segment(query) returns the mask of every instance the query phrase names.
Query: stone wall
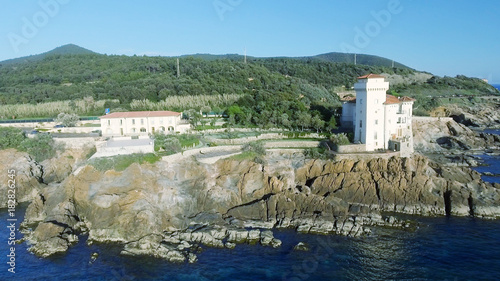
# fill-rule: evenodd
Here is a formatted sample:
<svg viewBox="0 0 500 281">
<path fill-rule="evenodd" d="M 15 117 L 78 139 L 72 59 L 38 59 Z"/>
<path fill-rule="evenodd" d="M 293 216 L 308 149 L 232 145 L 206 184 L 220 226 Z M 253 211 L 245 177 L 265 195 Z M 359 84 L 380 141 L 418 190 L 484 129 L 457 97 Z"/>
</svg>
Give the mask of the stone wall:
<svg viewBox="0 0 500 281">
<path fill-rule="evenodd" d="M 338 146 L 337 151 L 339 153 L 359 153 L 366 152 L 366 145 L 364 144 L 351 144 L 349 145 L 344 145 Z"/>
</svg>

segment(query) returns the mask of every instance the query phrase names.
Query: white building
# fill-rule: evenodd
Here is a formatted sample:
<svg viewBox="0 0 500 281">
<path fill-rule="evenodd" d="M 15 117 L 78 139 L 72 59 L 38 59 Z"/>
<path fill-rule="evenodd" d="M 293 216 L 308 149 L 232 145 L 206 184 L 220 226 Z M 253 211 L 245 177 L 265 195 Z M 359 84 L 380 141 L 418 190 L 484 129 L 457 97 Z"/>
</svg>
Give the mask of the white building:
<svg viewBox="0 0 500 281">
<path fill-rule="evenodd" d="M 389 88 L 389 84 L 383 76 L 372 74 L 358 77 L 358 81 L 354 86 L 356 93 L 356 98 L 344 100 L 341 122 L 342 127 L 354 128 L 354 142 L 363 144 L 363 151 L 388 150 L 401 151 L 401 156 L 406 157 L 413 153 L 413 140 L 411 119 L 414 99 L 407 97 L 400 98 L 385 94 Z"/>
<path fill-rule="evenodd" d="M 181 124 L 181 113 L 169 111 L 139 111 L 137 112 L 116 112 L 109 114 L 100 117 L 102 134 L 104 136 L 138 136 L 152 134 L 156 132 L 163 132 L 167 133 L 184 132 L 190 127 L 186 124 Z"/>
</svg>

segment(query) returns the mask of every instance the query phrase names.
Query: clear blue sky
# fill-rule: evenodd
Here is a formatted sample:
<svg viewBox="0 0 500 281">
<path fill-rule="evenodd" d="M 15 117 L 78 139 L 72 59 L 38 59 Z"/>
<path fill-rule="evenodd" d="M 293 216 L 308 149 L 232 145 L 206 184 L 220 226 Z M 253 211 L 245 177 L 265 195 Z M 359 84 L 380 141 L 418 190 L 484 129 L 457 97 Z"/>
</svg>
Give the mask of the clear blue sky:
<svg viewBox="0 0 500 281">
<path fill-rule="evenodd" d="M 245 48 L 250 56 L 304 56 L 336 51 L 349 51 L 386 57 L 420 70 L 428 71 L 441 76 L 453 76 L 460 74 L 488 79 L 494 83 L 500 83 L 500 1 L 494 0 L 475 1 L 453 0 L 441 1 L 419 0 L 373 0 L 367 1 L 329 0 L 306 1 L 286 0 L 180 0 L 176 1 L 160 0 L 140 1 L 98 0 L 0 0 L 0 60 L 41 53 L 70 42 L 100 53 L 134 55 L 161 55 L 170 56 L 198 53 L 224 54 L 231 53 L 243 54 Z"/>
</svg>

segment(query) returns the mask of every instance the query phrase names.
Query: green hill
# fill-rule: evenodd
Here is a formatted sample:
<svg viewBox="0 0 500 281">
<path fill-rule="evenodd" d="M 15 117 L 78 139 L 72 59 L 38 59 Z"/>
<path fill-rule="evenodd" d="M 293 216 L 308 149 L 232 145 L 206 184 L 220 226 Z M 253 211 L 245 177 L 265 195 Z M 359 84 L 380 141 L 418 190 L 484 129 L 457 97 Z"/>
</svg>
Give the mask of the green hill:
<svg viewBox="0 0 500 281">
<path fill-rule="evenodd" d="M 343 63 L 354 64 L 354 54 L 332 52 L 314 56 L 296 57 L 258 57 L 248 56 L 246 61 L 253 61 L 275 59 L 280 59 L 306 61 L 318 61 L 336 63 Z M 395 68 L 410 69 L 410 67 L 386 58 L 372 55 L 360 54 L 356 54 L 356 63 L 362 65 L 376 66 L 393 67 L 393 62 Z M 237 61 L 244 61 L 244 55 L 234 54 L 217 55 L 207 54 L 194 54 L 192 55 L 185 55 L 181 57 L 193 57 L 208 60 L 212 60 L 225 59 Z"/>
<path fill-rule="evenodd" d="M 336 93 L 351 89 L 359 76 L 371 73 L 384 73 L 401 82 L 391 84 L 391 91 L 417 98 L 417 106 L 429 110 L 440 104 L 432 96 L 498 94 L 498 90 L 478 79 L 462 76 L 442 78 L 426 74 L 428 78 L 416 80 L 422 73 L 395 62 L 392 68 L 392 60 L 359 54 L 357 66 L 347 60 L 353 55 L 332 53 L 310 57 L 292 58 L 283 57 L 267 58 L 248 57 L 245 64 L 241 55 L 219 55 L 199 54 L 180 57 L 180 76 L 177 75 L 177 57 L 162 57 L 102 55 L 74 45 L 67 45 L 43 54 L 1 63 L 0 70 L 0 105 L 17 104 L 33 104 L 56 101 L 73 101 L 91 98 L 95 100 L 118 100 L 118 102 L 109 102 L 93 109 L 94 114 L 101 114 L 103 106 L 123 110 L 141 110 L 158 109 L 183 110 L 194 108 L 198 110 L 204 105 L 221 110 L 232 108 L 236 123 L 265 126 L 269 124 L 278 125 L 278 120 L 286 124 L 300 124 L 317 115 L 316 124 L 320 124 L 318 118 L 327 122 L 341 105 Z M 23 114 L 9 114 L 3 115 L 21 118 Z"/>
</svg>

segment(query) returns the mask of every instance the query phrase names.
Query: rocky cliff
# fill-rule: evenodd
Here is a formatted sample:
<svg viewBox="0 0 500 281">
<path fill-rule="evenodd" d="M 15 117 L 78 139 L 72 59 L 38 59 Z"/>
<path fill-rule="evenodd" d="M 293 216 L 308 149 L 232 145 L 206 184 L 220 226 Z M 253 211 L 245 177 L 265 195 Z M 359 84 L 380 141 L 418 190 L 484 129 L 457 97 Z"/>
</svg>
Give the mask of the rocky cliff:
<svg viewBox="0 0 500 281">
<path fill-rule="evenodd" d="M 426 215 L 452 215 L 494 218 L 500 215 L 500 198 L 499 187 L 481 181 L 480 175 L 467 168 L 440 167 L 425 157 L 416 155 L 412 158 L 373 159 L 368 161 L 344 160 L 340 161 L 308 160 L 299 153 L 290 157 L 275 154 L 267 155 L 264 165 L 250 161 L 221 160 L 213 165 L 199 163 L 192 159 L 179 163 L 160 162 L 144 165 L 133 164 L 123 172 L 100 172 L 89 166 L 79 169 L 60 183 L 37 187 L 37 193 L 27 210 L 23 229 L 34 253 L 45 256 L 64 251 L 78 239 L 77 234 L 88 234 L 88 243 L 101 242 L 114 242 L 123 244 L 123 254 L 146 254 L 174 261 L 196 261 L 196 253 L 200 246 L 233 248 L 238 243 L 259 243 L 266 246 L 278 247 L 281 242 L 267 229 L 287 227 L 303 232 L 357 236 L 369 233 L 371 225 L 390 225 L 404 227 L 407 223 L 385 214 L 390 212 Z"/>
<path fill-rule="evenodd" d="M 33 158 L 26 153 L 18 151 L 14 149 L 0 150 L 0 170 L 3 171 L 0 175 L 0 193 L 7 194 L 9 175 L 8 170 L 15 171 L 16 200 L 20 203 L 25 202 L 30 202 L 37 197 L 42 188 L 49 184 L 55 183 L 59 183 L 66 179 L 76 167 L 86 161 L 86 157 L 91 149 L 87 147 L 79 149 L 69 149 L 59 154 L 54 158 L 46 160 L 40 163 L 36 162 Z M 7 196 L 0 196 L 0 208 L 5 208 L 7 205 Z"/>
<path fill-rule="evenodd" d="M 484 150 L 487 149 L 500 149 L 500 135 L 488 134 L 472 130 L 468 127 L 455 121 L 453 118 L 439 117 L 434 118 L 430 117 L 414 117 L 412 123 L 413 127 L 414 143 L 415 150 L 424 153 L 434 153 L 454 151 Z"/>
</svg>

